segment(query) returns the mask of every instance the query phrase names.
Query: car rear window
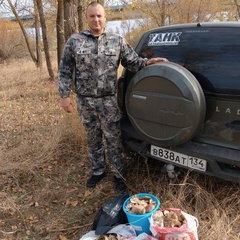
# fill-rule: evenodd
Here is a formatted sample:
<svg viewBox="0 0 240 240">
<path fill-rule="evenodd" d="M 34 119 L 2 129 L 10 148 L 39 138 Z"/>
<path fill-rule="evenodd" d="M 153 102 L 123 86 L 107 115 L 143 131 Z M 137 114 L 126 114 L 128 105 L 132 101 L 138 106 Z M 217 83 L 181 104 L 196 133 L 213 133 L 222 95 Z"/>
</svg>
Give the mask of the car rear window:
<svg viewBox="0 0 240 240">
<path fill-rule="evenodd" d="M 177 63 L 183 66 L 192 72 L 198 80 L 205 91 L 226 94 L 240 94 L 240 28 L 226 28 L 222 27 L 210 28 L 199 28 L 180 28 L 162 31 L 159 29 L 154 30 L 149 33 L 138 46 L 137 51 L 142 57 L 157 57 L 161 56 L 169 59 L 169 61 Z"/>
</svg>

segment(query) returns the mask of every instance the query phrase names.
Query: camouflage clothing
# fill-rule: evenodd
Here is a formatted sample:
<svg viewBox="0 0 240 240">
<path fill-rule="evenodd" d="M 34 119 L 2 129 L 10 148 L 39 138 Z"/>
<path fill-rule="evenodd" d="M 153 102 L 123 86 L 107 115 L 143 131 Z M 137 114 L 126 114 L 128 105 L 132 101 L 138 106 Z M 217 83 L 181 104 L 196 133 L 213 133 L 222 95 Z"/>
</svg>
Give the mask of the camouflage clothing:
<svg viewBox="0 0 240 240">
<path fill-rule="evenodd" d="M 107 150 L 112 169 L 116 176 L 123 174 L 123 168 L 124 154 L 121 140 L 120 119 L 120 112 L 117 105 L 116 95 L 117 71 L 120 61 L 123 66 L 131 71 L 136 72 L 145 66 L 147 59 L 140 58 L 125 40 L 125 39 L 118 35 L 109 33 L 104 33 L 98 37 L 94 37 L 89 30 L 87 30 L 71 36 L 65 46 L 62 59 L 59 67 L 58 80 L 59 93 L 62 98 L 69 98 L 72 82 L 72 75 L 75 68 L 75 78 L 76 84 L 75 88 L 77 99 L 77 103 L 79 115 L 86 129 L 89 153 L 93 174 L 98 175 L 105 171 L 105 161 L 103 135 L 106 141 Z"/>
<path fill-rule="evenodd" d="M 72 81 L 73 68 L 76 67 L 76 93 L 83 96 L 101 96 L 112 95 L 116 93 L 117 70 L 120 62 L 126 68 L 133 72 L 137 71 L 145 65 L 147 59 L 139 58 L 135 52 L 121 36 L 109 33 L 104 33 L 97 38 L 91 35 L 90 31 L 87 30 L 71 36 L 67 42 L 64 51 L 61 63 L 59 68 L 58 81 L 59 91 L 62 98 L 69 97 Z"/>
<path fill-rule="evenodd" d="M 89 152 L 89 156 L 92 168 L 92 172 L 96 175 L 102 174 L 105 170 L 105 154 L 104 145 L 102 135 L 104 135 L 106 141 L 107 151 L 109 161 L 112 171 L 117 174 L 123 175 L 123 169 L 124 155 L 122 143 L 121 139 L 120 122 L 120 115 L 119 110 L 117 106 L 117 101 L 115 96 L 111 96 L 99 98 L 87 98 L 89 97 L 82 98 L 77 96 L 78 111 L 83 124 L 85 127 L 87 135 L 87 139 Z"/>
</svg>

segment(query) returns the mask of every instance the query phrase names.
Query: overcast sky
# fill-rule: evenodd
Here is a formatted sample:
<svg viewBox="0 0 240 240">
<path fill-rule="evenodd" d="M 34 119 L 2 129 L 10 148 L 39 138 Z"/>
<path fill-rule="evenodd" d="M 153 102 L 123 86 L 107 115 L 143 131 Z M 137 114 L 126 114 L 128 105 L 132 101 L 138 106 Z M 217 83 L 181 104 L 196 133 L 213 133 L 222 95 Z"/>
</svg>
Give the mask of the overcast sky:
<svg viewBox="0 0 240 240">
<path fill-rule="evenodd" d="M 116 33 L 119 33 L 120 35 L 124 35 L 124 32 L 125 33 L 123 29 L 121 29 L 121 25 L 122 21 L 108 21 L 106 25 L 106 29 L 109 31 Z M 12 3 L 15 5 L 16 9 L 22 9 L 22 6 L 31 6 L 32 4 L 32 0 L 12 0 Z M 1 4 L 0 7 L 0 15 L 3 17 L 10 17 L 14 16 L 12 12 L 12 11 L 5 7 Z M 128 23 L 130 29 L 136 28 L 138 27 L 137 20 L 126 20 Z M 108 3 L 108 4 L 115 5 L 122 4 L 121 1 L 115 0 L 109 0 Z M 21 10 L 19 13 L 20 16 L 30 14 L 28 13 L 30 12 Z M 4 0 L 4 4 L 7 4 L 7 1 Z M 128 1 L 130 4 L 130 0 Z"/>
</svg>

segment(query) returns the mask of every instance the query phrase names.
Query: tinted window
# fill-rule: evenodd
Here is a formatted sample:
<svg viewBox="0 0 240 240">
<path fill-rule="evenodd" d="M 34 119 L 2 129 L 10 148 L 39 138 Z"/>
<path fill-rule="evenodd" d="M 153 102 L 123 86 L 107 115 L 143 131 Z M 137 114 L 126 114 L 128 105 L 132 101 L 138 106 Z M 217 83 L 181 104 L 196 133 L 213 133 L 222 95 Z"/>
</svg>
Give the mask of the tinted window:
<svg viewBox="0 0 240 240">
<path fill-rule="evenodd" d="M 159 30 L 151 31 L 145 39 L 144 37 L 144 42 L 140 43 L 141 49 L 138 51 L 141 56 L 156 57 L 160 56 L 168 58 L 172 62 L 178 63 L 191 71 L 199 81 L 205 91 L 209 91 L 219 93 L 223 93 L 240 94 L 240 28 L 193 28 L 183 29 L 179 28 L 175 30 L 165 30 L 164 32 Z"/>
</svg>

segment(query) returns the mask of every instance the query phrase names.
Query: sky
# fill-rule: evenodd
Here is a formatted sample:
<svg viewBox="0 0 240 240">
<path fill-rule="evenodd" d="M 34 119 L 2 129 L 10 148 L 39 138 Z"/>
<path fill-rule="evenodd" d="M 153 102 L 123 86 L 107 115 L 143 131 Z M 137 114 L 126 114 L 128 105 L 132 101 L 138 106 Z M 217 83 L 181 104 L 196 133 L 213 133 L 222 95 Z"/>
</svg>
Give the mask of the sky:
<svg viewBox="0 0 240 240">
<path fill-rule="evenodd" d="M 9 7 L 6 7 L 6 5 L 8 6 L 8 4 L 6 0 L 3 0 L 3 4 L 0 4 L 0 14 L 2 17 L 6 17 L 13 16 L 13 14 Z M 22 6 L 30 6 L 32 5 L 32 1 L 26 0 L 11 0 L 12 4 L 14 5 L 16 9 L 22 9 Z M 18 12 L 19 16 L 24 15 L 30 14 L 26 11 L 24 11 L 22 10 Z"/>
<path fill-rule="evenodd" d="M 121 21 L 123 20 L 113 21 L 108 21 L 106 24 L 106 30 L 109 31 L 120 34 L 120 35 L 124 36 L 126 30 L 124 31 L 125 30 L 121 28 L 121 24 L 123 21 L 127 21 L 128 24 L 130 29 L 132 30 L 139 27 L 139 21 L 144 21 L 144 19 L 133 19 L 129 20 L 125 20 Z"/>
<path fill-rule="evenodd" d="M 119 33 L 120 35 L 124 35 L 125 33 L 124 29 L 121 28 L 121 23 L 123 22 L 119 20 L 120 21 L 108 21 L 106 25 L 106 30 L 109 31 L 116 33 Z M 13 16 L 13 13 L 1 5 L 0 6 L 0 13 L 1 17 L 9 17 Z M 26 0 L 12 0 L 13 5 L 15 2 L 19 8 L 20 7 L 23 5 L 28 5 L 33 2 L 32 1 Z M 137 20 L 126 20 L 131 29 L 137 28 L 138 27 Z M 108 2 L 112 4 L 110 5 L 116 5 L 121 4 L 121 2 L 117 0 L 109 0 Z M 30 13 L 26 11 L 22 11 L 21 14 L 19 13 L 20 17 L 22 15 L 27 15 Z M 130 1 L 131 0 L 127 1 L 130 2 Z M 3 2 L 6 3 L 6 1 Z"/>
</svg>

